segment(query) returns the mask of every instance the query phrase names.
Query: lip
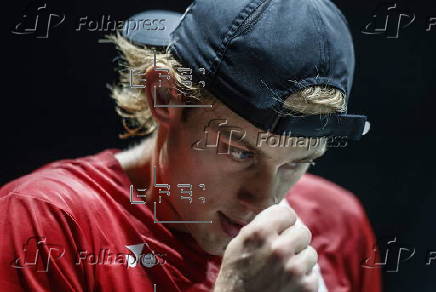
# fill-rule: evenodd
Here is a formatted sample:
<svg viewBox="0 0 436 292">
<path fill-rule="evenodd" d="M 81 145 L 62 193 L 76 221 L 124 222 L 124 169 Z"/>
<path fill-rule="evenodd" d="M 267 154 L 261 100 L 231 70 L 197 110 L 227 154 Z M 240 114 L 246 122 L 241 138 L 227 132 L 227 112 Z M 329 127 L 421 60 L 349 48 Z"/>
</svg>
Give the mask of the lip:
<svg viewBox="0 0 436 292">
<path fill-rule="evenodd" d="M 224 232 L 229 236 L 233 238 L 237 236 L 239 232 L 242 227 L 248 224 L 248 222 L 245 222 L 241 220 L 236 220 L 227 216 L 219 210 L 218 213 L 220 220 L 221 226 Z"/>
</svg>

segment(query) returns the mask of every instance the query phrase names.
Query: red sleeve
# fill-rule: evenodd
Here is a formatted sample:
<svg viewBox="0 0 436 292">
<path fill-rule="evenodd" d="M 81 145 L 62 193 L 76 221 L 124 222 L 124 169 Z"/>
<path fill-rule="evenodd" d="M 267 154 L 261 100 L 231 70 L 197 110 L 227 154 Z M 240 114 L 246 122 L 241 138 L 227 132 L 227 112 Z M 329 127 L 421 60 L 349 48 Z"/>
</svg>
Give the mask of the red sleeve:
<svg viewBox="0 0 436 292">
<path fill-rule="evenodd" d="M 355 270 L 356 276 L 359 280 L 359 287 L 356 287 L 355 291 L 368 292 L 382 292 L 382 284 L 381 271 L 378 267 L 376 269 L 365 267 L 364 263 L 366 259 L 374 258 L 375 256 L 377 262 L 379 262 L 379 255 L 376 251 L 376 239 L 375 237 L 368 219 L 362 208 L 362 214 L 360 220 L 360 224 L 356 224 L 356 231 L 359 234 L 356 238 L 356 245 L 358 248 L 359 253 L 356 253 L 353 266 L 358 267 L 357 272 Z"/>
<path fill-rule="evenodd" d="M 80 231 L 74 219 L 70 214 L 43 200 L 28 195 L 24 195 L 13 192 L 0 194 L 0 276 L 0 291 L 76 291 L 93 290 L 86 283 L 90 283 L 84 266 L 74 264 L 77 254 Z"/>
<path fill-rule="evenodd" d="M 348 201 L 344 196 L 343 203 L 348 207 L 343 207 L 340 215 L 342 218 L 337 222 L 342 222 L 342 228 L 337 228 L 337 232 L 343 244 L 337 245 L 336 255 L 340 261 L 336 262 L 336 270 L 344 275 L 348 280 L 352 292 L 382 292 L 382 282 L 380 269 L 367 268 L 364 264 L 366 259 L 373 258 L 379 256 L 375 252 L 376 240 L 371 225 L 363 208 L 359 200 L 350 193 L 343 193 L 348 195 Z M 343 265 L 343 267 L 338 266 Z"/>
<path fill-rule="evenodd" d="M 382 292 L 382 282 L 380 269 L 364 267 L 365 259 L 377 257 L 374 253 L 374 249 L 376 241 L 369 222 L 362 208 L 356 204 L 353 212 L 348 213 L 344 212 L 341 215 L 343 219 L 339 221 L 341 225 L 335 227 L 325 234 L 321 233 L 320 236 L 325 238 L 314 238 L 313 244 L 315 248 L 320 250 L 320 254 L 319 259 L 321 270 L 329 292 Z"/>
<path fill-rule="evenodd" d="M 305 175 L 296 185 L 288 195 L 287 198 L 290 204 L 312 232 L 312 245 L 319 253 L 319 263 L 324 280 L 329 292 L 382 292 L 381 270 L 364 267 L 364 260 L 378 258 L 374 251 L 376 241 L 370 223 L 360 202 L 353 194 L 329 181 L 313 175 Z"/>
</svg>

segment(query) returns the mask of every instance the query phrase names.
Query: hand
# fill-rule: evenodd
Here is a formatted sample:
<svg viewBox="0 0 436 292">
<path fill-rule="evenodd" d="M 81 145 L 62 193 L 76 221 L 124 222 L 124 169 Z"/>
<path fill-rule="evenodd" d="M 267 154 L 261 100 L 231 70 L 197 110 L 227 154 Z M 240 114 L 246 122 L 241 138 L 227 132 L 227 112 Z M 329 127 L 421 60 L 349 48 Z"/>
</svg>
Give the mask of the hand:
<svg viewBox="0 0 436 292">
<path fill-rule="evenodd" d="M 294 211 L 290 207 L 279 205 L 273 205 L 256 216 L 254 220 L 242 228 L 239 234 L 229 244 L 224 254 L 221 268 L 215 284 L 214 292 L 255 292 L 260 291 L 279 292 L 283 291 L 290 292 L 318 292 L 318 275 L 312 271 L 317 262 L 317 253 L 309 244 L 311 240 L 311 234 L 308 228 L 301 224 L 295 224 L 298 219 Z"/>
</svg>

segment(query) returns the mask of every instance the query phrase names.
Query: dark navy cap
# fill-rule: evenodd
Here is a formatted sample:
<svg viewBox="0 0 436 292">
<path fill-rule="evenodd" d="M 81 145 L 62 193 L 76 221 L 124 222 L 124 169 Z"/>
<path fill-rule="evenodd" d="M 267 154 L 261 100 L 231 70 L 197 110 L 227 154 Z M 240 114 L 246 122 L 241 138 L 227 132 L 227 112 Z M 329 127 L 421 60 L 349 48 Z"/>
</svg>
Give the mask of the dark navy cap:
<svg viewBox="0 0 436 292">
<path fill-rule="evenodd" d="M 342 91 L 346 96 L 348 103 L 354 72 L 354 52 L 352 40 L 346 19 L 333 3 L 327 0 L 195 0 L 181 17 L 177 17 L 174 22 L 174 12 L 167 12 L 173 17 L 171 26 L 176 29 L 156 30 L 161 39 L 169 40 L 168 44 L 162 41 L 158 46 L 166 46 L 181 64 L 193 70 L 194 79 L 205 81 L 207 89 L 228 107 L 258 128 L 279 135 L 290 133 L 294 136 L 319 137 L 326 136 L 342 136 L 357 140 L 369 130 L 369 124 L 366 120 L 366 116 L 343 113 L 302 116 L 289 116 L 283 101 L 291 94 L 313 85 L 330 85 Z M 151 39 L 147 39 L 147 31 L 139 31 L 134 37 L 122 34 L 138 45 L 157 45 Z M 205 75 L 200 72 L 199 68 L 205 68 Z"/>
</svg>

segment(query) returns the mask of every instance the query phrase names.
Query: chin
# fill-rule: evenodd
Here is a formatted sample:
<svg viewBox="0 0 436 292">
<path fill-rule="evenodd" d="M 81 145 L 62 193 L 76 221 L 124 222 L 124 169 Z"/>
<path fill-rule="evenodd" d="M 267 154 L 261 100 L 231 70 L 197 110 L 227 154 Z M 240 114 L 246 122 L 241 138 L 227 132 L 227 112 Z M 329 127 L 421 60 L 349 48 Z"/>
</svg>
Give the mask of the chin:
<svg viewBox="0 0 436 292">
<path fill-rule="evenodd" d="M 203 248 L 208 254 L 216 256 L 223 256 L 227 245 L 220 247 L 215 246 L 211 248 Z"/>
<path fill-rule="evenodd" d="M 216 236 L 213 237 L 203 238 L 203 240 L 197 240 L 197 241 L 201 248 L 207 252 L 209 254 L 217 256 L 223 256 L 224 253 L 227 247 L 227 246 L 231 239 L 226 239 Z"/>
</svg>

